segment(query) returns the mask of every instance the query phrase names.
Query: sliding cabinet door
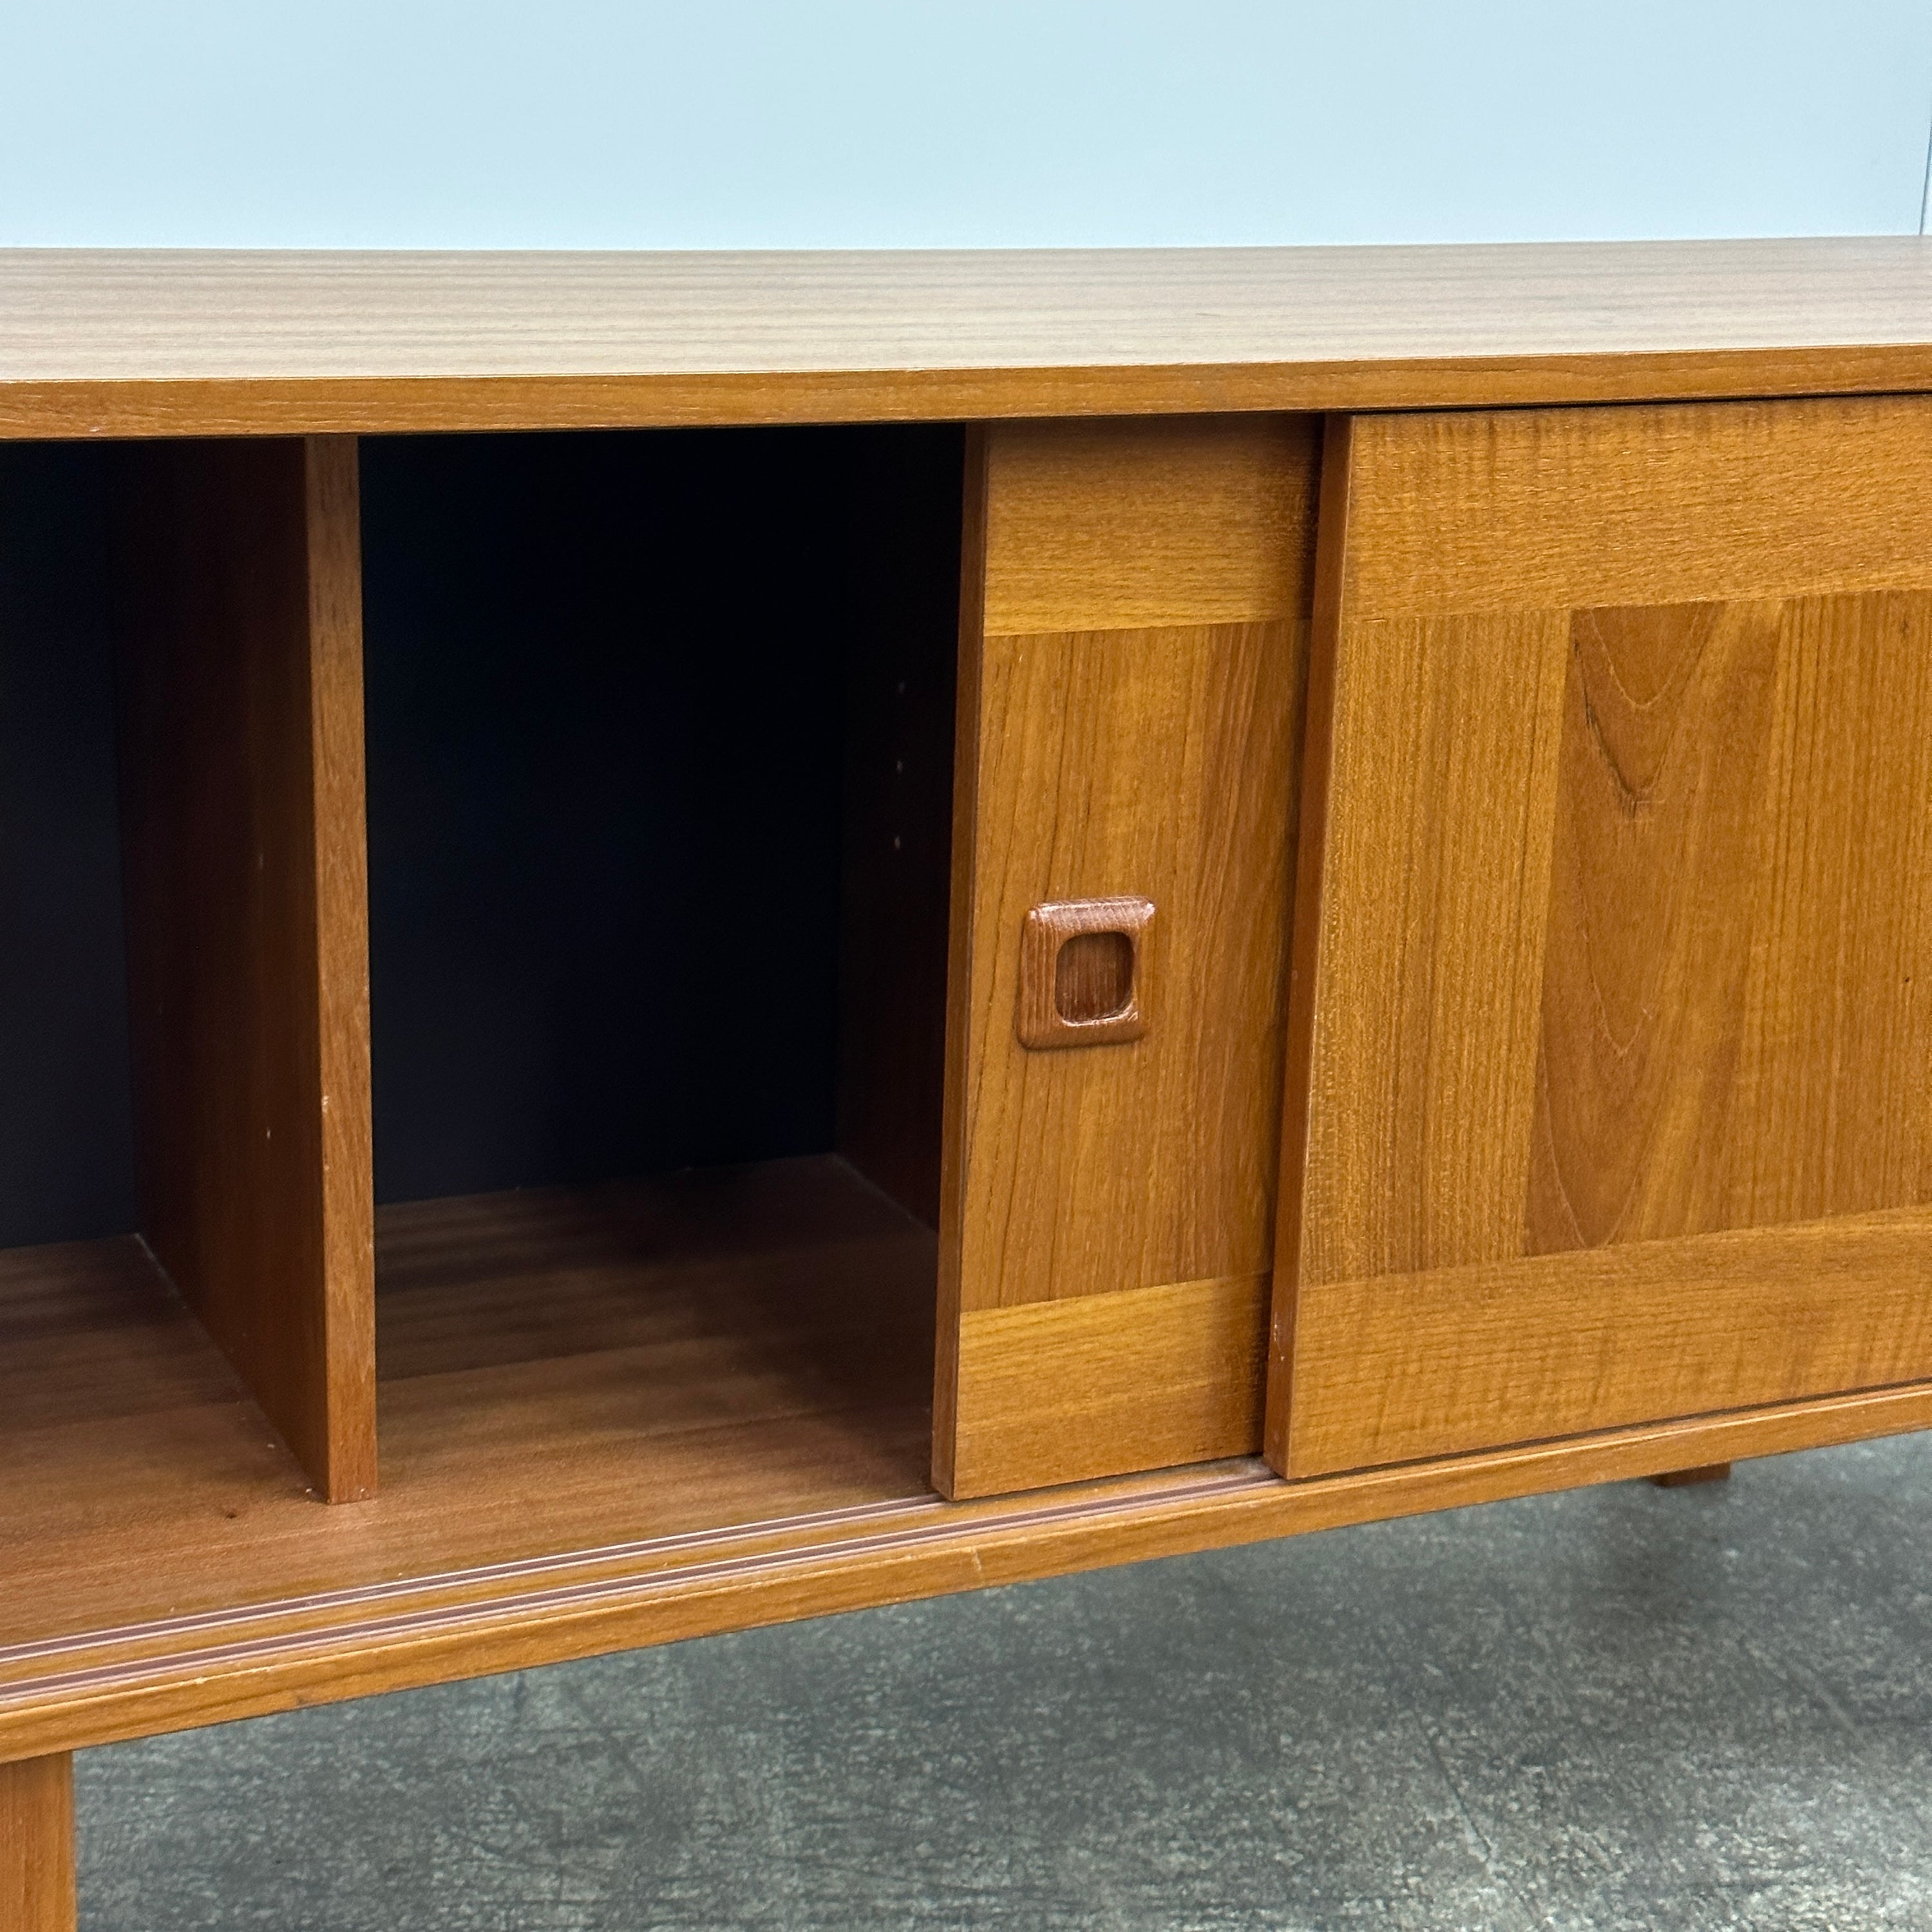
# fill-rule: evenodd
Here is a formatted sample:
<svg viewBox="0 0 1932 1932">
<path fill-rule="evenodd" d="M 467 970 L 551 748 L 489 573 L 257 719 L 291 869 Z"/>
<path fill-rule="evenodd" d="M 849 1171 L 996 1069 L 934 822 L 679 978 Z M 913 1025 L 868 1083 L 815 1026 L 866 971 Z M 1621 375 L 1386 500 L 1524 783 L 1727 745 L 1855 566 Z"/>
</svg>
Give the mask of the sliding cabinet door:
<svg viewBox="0 0 1932 1932">
<path fill-rule="evenodd" d="M 1872 399 L 1363 417 L 1328 433 L 1313 660 L 1268 1453 L 1296 1477 L 1783 1402 L 1932 1378 L 1932 401 Z"/>
<path fill-rule="evenodd" d="M 963 1496 L 1247 1452 L 1258 1448 L 1278 1153 L 1288 937 L 1318 447 L 1309 418 L 994 425 L 975 436 L 968 492 L 935 1466 L 940 1488 Z"/>
</svg>

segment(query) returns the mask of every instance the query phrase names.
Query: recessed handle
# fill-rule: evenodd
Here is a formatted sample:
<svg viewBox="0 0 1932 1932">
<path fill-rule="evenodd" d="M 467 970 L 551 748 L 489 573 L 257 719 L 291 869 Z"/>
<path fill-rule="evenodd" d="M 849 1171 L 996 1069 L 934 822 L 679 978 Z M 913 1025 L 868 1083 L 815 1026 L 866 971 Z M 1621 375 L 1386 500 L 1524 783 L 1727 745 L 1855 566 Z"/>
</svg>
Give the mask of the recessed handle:
<svg viewBox="0 0 1932 1932">
<path fill-rule="evenodd" d="M 1122 896 L 1042 904 L 1028 911 L 1023 926 L 1016 1032 L 1023 1046 L 1045 1050 L 1127 1042 L 1140 1038 L 1148 1030 L 1148 940 L 1156 908 L 1144 898 Z"/>
</svg>

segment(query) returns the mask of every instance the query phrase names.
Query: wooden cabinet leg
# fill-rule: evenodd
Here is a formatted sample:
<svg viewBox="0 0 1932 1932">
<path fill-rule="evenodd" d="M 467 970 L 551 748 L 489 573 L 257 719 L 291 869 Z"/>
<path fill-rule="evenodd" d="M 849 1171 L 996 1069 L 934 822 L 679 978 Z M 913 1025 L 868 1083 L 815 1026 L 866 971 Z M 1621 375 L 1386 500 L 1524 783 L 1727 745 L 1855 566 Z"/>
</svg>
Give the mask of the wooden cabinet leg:
<svg viewBox="0 0 1932 1932">
<path fill-rule="evenodd" d="M 0 1925 L 10 1932 L 75 1932 L 77 1924 L 71 1755 L 62 1754 L 0 1765 Z"/>
<path fill-rule="evenodd" d="M 1652 1477 L 1651 1480 L 1657 1486 L 1664 1487 L 1682 1486 L 1727 1480 L 1732 1474 L 1732 1464 L 1726 1462 L 1670 1472 Z"/>
</svg>

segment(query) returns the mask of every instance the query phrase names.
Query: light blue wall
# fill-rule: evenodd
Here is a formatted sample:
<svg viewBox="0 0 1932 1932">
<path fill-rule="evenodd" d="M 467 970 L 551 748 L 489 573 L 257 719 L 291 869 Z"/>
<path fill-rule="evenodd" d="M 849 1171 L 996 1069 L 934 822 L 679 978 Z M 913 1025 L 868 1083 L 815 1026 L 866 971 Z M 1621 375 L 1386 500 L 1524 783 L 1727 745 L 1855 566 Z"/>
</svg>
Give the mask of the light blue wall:
<svg viewBox="0 0 1932 1932">
<path fill-rule="evenodd" d="M 1932 0 L 1467 0 L 1461 5 L 1400 0 L 0 0 L 0 243 L 79 244 L 758 247 L 1234 243 L 1900 232 L 1918 228 L 1932 104 Z"/>
</svg>

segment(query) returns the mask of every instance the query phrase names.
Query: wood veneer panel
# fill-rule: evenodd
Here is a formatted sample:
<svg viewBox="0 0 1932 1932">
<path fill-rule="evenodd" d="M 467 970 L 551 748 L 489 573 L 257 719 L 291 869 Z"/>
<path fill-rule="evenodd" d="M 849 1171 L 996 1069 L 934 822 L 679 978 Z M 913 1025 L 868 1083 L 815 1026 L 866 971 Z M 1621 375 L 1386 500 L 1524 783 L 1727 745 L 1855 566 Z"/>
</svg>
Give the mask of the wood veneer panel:
<svg viewBox="0 0 1932 1932">
<path fill-rule="evenodd" d="M 0 1924 L 12 1932 L 74 1932 L 77 1921 L 71 1755 L 64 1753 L 0 1765 Z"/>
<path fill-rule="evenodd" d="M 1473 417 L 1424 414 L 1363 424 L 1363 460 L 1373 464 L 1374 487 L 1355 496 L 1346 592 L 1348 620 L 1755 598 L 1922 585 L 1932 542 L 1932 396 L 1738 403 L 1723 408 L 1496 410 Z"/>
<path fill-rule="evenodd" d="M 1932 1122 L 1922 1090 L 1932 1054 L 1932 1010 L 1918 985 L 1932 950 L 1932 896 L 1917 887 L 1932 860 L 1926 802 L 1932 795 L 1932 596 L 1905 592 L 1579 613 L 1573 622 L 1552 866 L 1526 1243 L 1530 1252 L 1856 1213 L 1932 1200 Z"/>
<path fill-rule="evenodd" d="M 999 1306 L 1266 1270 L 1280 1095 L 1268 1059 L 1280 1036 L 1292 775 L 1300 639 L 1286 623 L 989 640 L 982 686 L 980 762 L 982 904 L 975 908 L 970 1024 L 979 1046 L 963 1130 L 969 1150 L 961 1226 L 962 1307 Z M 1148 1031 L 1132 1042 L 1047 1054 L 1028 1051 L 1017 1039 L 1023 920 L 1035 904 L 1122 894 L 1156 906 L 1144 945 Z"/>
<path fill-rule="evenodd" d="M 965 1310 L 962 1318 L 954 1478 L 956 1493 L 968 1496 L 1114 1474 L 1120 1467 L 1160 1468 L 1211 1460 L 1258 1439 L 1265 1361 L 1267 1274 L 1230 1279 L 1174 1282 L 1076 1298 Z"/>
<path fill-rule="evenodd" d="M 12 250 L 0 255 L 0 435 L 41 436 L 646 426 L 693 424 L 1414 407 L 1932 388 L 1932 248 L 1920 237 L 1364 248 L 584 254 Z"/>
<path fill-rule="evenodd" d="M 984 627 L 988 635 L 1124 630 L 1202 624 L 1266 622 L 1305 614 L 1314 545 L 1312 426 L 1300 420 L 1270 426 L 1227 417 L 1179 418 L 1123 428 L 1118 422 L 1016 424 L 988 442 Z"/>
<path fill-rule="evenodd" d="M 1636 1477 L 1924 1425 L 1932 1419 L 1927 1387 L 1828 1399 L 1345 1477 L 1284 1484 L 1252 1462 L 1134 1477 L 975 1503 L 946 1504 L 923 1492 L 933 1237 L 836 1161 L 821 1159 L 593 1190 L 530 1192 L 385 1210 L 386 1475 L 382 1495 L 352 1511 L 314 1508 L 292 1458 L 139 1243 L 130 1240 L 0 1255 L 0 1450 L 12 1502 L 0 1524 L 0 1761 L 568 1657 L 1586 1482 Z M 1043 1306 L 1041 1318 L 1078 1318 L 1078 1301 Z"/>
<path fill-rule="evenodd" d="M 446 1562 L 503 1540 L 493 1512 L 525 1514 L 530 1550 L 691 1529 L 925 1492 L 934 1237 L 835 1158 L 813 1157 L 584 1190 L 538 1190 L 386 1208 L 381 1243 L 383 1430 L 388 1488 L 408 1510 L 416 1539 L 433 1531 Z"/>
<path fill-rule="evenodd" d="M 387 1207 L 380 1214 L 383 1486 L 380 1495 L 352 1510 L 316 1509 L 294 1460 L 142 1245 L 133 1239 L 0 1253 L 0 1455 L 10 1500 L 0 1519 L 0 1647 L 68 1632 L 344 1588 L 926 1495 L 934 1237 L 836 1159 L 821 1157 L 582 1190 L 538 1190 Z"/>
<path fill-rule="evenodd" d="M 1320 903 L 1302 911 L 1320 922 L 1323 972 L 1350 973 L 1328 962 L 1342 946 L 1373 962 L 1322 1017 L 1300 1231 L 1300 1268 L 1306 1280 L 1343 1280 L 1492 1258 L 1520 1251 L 1523 1180 L 1534 1118 L 1550 825 L 1555 809 L 1557 736 L 1550 716 L 1562 692 L 1567 627 L 1541 613 L 1417 622 L 1373 621 L 1374 677 L 1339 671 L 1330 756 L 1330 812 Z M 1421 844 L 1412 827 L 1453 824 L 1457 835 Z M 1445 925 L 1460 936 L 1454 947 L 1432 943 Z"/>
<path fill-rule="evenodd" d="M 153 1249 L 329 1501 L 366 1497 L 375 1486 L 372 1215 L 358 538 L 355 445 L 345 440 L 170 446 L 128 453 L 118 544 L 124 862 L 143 1228 Z"/>
<path fill-rule="evenodd" d="M 746 1484 L 709 1501 L 750 1510 L 735 1519 L 626 1540 L 622 1531 L 652 1507 L 637 1460 L 603 1491 L 608 1536 L 570 1546 L 559 1538 L 538 1554 L 515 1553 L 546 1521 L 543 1509 L 487 1510 L 474 1525 L 502 1539 L 503 1558 L 441 1570 L 409 1562 L 409 1544 L 363 1534 L 396 1508 L 393 1488 L 365 1510 L 328 1512 L 212 1490 L 149 1489 L 145 1535 L 135 1547 L 111 1514 L 94 1526 L 93 1587 L 66 1600 L 83 1619 L 0 1648 L 0 1761 L 637 1646 L 1592 1482 L 1636 1478 L 1932 1424 L 1932 1389 L 1923 1384 L 1330 1478 L 1283 1483 L 1257 1462 L 1237 1462 L 966 1504 L 881 1496 L 784 1514 L 789 1452 L 822 1448 L 826 1433 L 722 1433 L 716 1450 L 694 1450 L 715 1471 L 741 1454 Z M 227 1538 L 213 1608 L 184 1607 L 178 1594 L 187 1560 Z M 98 1454 L 104 1433 L 92 1412 L 68 1448 L 70 1468 Z M 43 1576 L 5 1604 L 11 1619 L 48 1601 Z M 94 1338 L 98 1362 L 111 1359 L 118 1340 L 110 1318 Z"/>
<path fill-rule="evenodd" d="M 1315 425 L 1303 418 L 989 429 L 980 440 L 962 650 L 948 1192 L 944 1205 L 936 1480 L 949 1495 L 987 1493 L 1072 1472 L 1124 1472 L 1188 1442 L 1198 1456 L 1252 1450 L 1251 1356 L 1242 1348 L 1226 1355 L 1222 1394 L 1204 1409 L 1197 1343 L 1171 1348 L 1186 1306 L 1144 1291 L 1256 1278 L 1270 1264 L 1292 838 L 1316 460 Z M 1016 1034 L 1023 926 L 1036 904 L 1125 896 L 1155 904 L 1144 953 L 1148 1030 L 1132 1042 L 1030 1052 Z M 1100 1297 L 1107 1307 L 1024 1328 L 971 1323 L 975 1312 Z M 1022 1428 L 1018 1336 L 1034 1337 L 1033 1401 L 1042 1425 Z M 1015 634 L 994 628 L 1049 612 L 1082 627 Z M 1170 1435 L 1144 1418 L 1171 1399 L 1177 1420 Z M 1056 1336 L 1080 1362 L 1076 1393 Z M 1057 1416 L 1062 1462 L 1042 1431 Z"/>
<path fill-rule="evenodd" d="M 1797 1400 L 1824 1391 L 1882 1388 L 1924 1379 L 1932 1359 L 1932 1298 L 1925 1292 L 1932 1211 L 1918 1208 L 1714 1233 L 1304 1286 L 1297 1301 L 1294 1388 L 1288 1461 L 1300 1476 L 1453 1454 L 1476 1444 L 1535 1440 Z"/>
<path fill-rule="evenodd" d="M 1922 518 L 1925 406 L 1902 400 L 1551 412 L 1534 425 L 1490 418 L 1358 419 L 1331 440 L 1311 714 L 1320 749 L 1311 755 L 1286 1169 L 1299 1215 L 1285 1222 L 1268 1429 L 1270 1457 L 1296 1475 L 1925 1377 L 1932 1342 L 1918 1316 L 1924 1229 L 1861 1218 L 1932 1202 L 1932 1134 L 1922 1079 L 1932 1047 L 1923 987 L 1932 940 L 1926 862 L 1932 527 Z M 1448 562 L 1402 579 L 1378 548 L 1409 521 L 1444 531 Z M 1603 506 L 1600 556 L 1584 538 Z M 1673 602 L 1618 602 L 1639 588 Z"/>
</svg>

